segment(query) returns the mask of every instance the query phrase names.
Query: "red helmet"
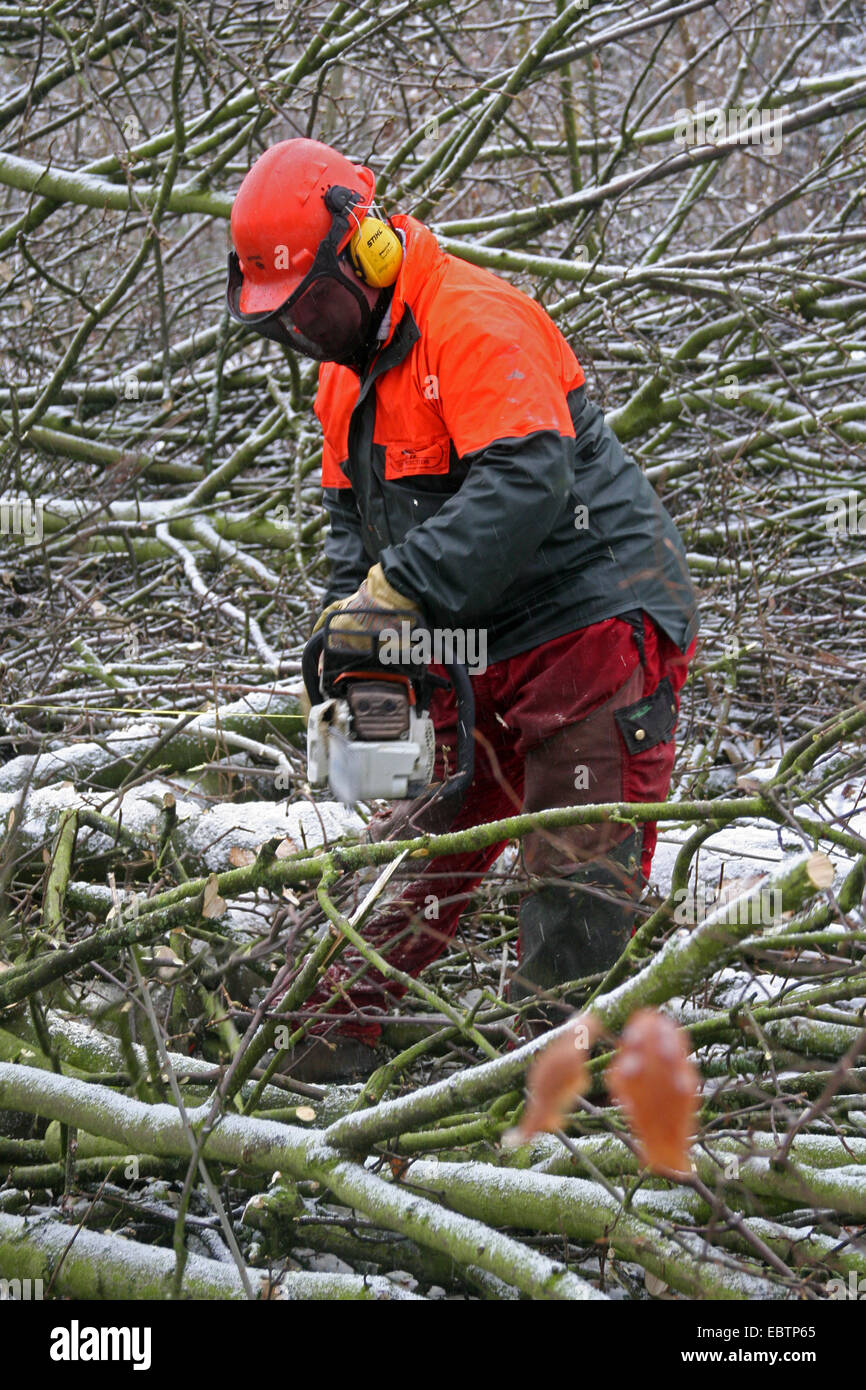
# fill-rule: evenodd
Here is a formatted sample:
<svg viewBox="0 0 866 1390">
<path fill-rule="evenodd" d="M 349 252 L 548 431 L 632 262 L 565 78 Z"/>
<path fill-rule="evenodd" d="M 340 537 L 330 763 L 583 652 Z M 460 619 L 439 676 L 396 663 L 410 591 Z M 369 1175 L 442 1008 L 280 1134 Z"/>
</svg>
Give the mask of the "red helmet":
<svg viewBox="0 0 866 1390">
<path fill-rule="evenodd" d="M 295 290 L 311 269 L 317 250 L 332 229 L 332 213 L 325 203 L 325 194 L 333 185 L 348 189 L 360 195 L 352 213 L 362 219 L 372 204 L 376 181 L 371 169 L 353 163 L 325 144 L 303 137 L 278 143 L 263 153 L 246 175 L 235 198 L 231 215 L 231 232 L 242 274 L 238 308 L 244 316 L 277 310 Z M 351 238 L 354 228 L 350 225 L 336 250 L 342 250 Z"/>
</svg>

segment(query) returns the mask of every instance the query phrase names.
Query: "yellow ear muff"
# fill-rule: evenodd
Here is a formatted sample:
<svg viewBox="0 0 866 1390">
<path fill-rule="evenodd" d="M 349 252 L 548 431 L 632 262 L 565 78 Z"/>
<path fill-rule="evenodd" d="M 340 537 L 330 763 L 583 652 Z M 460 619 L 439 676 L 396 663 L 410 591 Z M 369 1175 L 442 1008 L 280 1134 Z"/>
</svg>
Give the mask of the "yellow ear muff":
<svg viewBox="0 0 866 1390">
<path fill-rule="evenodd" d="M 386 288 L 396 281 L 403 260 L 403 249 L 399 237 L 386 223 L 375 217 L 366 217 L 352 238 L 348 249 L 351 262 L 356 271 L 367 284 L 375 288 Z"/>
</svg>

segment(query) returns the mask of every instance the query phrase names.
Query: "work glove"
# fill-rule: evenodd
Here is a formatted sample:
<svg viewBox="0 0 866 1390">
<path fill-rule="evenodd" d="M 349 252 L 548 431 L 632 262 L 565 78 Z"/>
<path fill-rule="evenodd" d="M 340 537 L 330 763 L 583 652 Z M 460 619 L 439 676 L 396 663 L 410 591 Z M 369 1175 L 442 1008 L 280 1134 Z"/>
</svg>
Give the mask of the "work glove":
<svg viewBox="0 0 866 1390">
<path fill-rule="evenodd" d="M 320 616 L 313 629 L 313 634 L 321 628 L 329 614 L 345 609 L 357 610 L 332 622 L 329 630 L 334 640 L 342 632 L 362 631 L 375 636 L 396 621 L 389 610 L 404 610 L 410 615 L 420 616 L 420 611 L 416 603 L 398 591 L 388 582 L 381 565 L 377 563 L 369 571 L 366 578 L 354 594 L 329 605 Z M 362 636 L 346 636 L 334 641 L 334 645 L 347 650 L 364 650 L 368 645 Z"/>
</svg>

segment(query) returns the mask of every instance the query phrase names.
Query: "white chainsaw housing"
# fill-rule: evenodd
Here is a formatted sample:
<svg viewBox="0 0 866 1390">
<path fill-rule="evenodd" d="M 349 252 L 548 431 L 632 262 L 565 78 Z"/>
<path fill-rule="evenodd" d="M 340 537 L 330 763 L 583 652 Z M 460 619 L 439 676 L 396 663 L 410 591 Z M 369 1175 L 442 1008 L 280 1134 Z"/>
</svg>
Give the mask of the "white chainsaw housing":
<svg viewBox="0 0 866 1390">
<path fill-rule="evenodd" d="M 363 741 L 352 736 L 350 710 L 346 700 L 329 699 L 310 710 L 307 732 L 308 779 L 313 786 L 328 782 L 333 793 L 346 805 L 377 798 L 398 799 L 420 795 L 432 783 L 435 757 L 435 733 L 432 721 L 427 714 L 419 714 L 410 706 L 408 732 L 401 737 L 389 740 Z"/>
</svg>

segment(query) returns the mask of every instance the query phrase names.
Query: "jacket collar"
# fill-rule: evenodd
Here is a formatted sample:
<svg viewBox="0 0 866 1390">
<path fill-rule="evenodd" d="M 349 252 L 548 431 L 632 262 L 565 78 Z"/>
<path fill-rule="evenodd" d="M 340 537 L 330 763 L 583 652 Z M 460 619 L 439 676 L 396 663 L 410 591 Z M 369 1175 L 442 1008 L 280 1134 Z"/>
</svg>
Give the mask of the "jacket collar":
<svg viewBox="0 0 866 1390">
<path fill-rule="evenodd" d="M 445 262 L 445 254 L 441 249 L 435 236 L 425 225 L 409 215 L 393 214 L 392 221 L 405 237 L 403 262 L 395 285 L 390 307 L 391 311 L 389 333 L 384 342 L 386 346 L 390 343 L 407 309 L 414 309 L 422 288 L 429 283 L 430 278 Z"/>
</svg>

